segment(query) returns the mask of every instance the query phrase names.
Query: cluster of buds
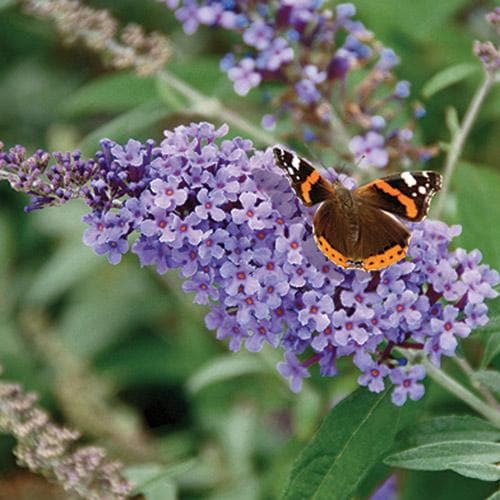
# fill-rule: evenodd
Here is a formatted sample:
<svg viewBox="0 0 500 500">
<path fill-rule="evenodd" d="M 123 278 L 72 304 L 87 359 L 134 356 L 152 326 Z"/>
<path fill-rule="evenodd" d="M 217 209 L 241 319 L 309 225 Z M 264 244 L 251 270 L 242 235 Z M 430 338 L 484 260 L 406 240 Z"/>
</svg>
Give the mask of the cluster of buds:
<svg viewBox="0 0 500 500">
<path fill-rule="evenodd" d="M 481 61 L 486 71 L 493 76 L 494 76 L 500 68 L 500 46 L 491 41 L 479 42 L 481 41 L 475 41 L 473 47 L 473 52 Z M 499 6 L 485 16 L 488 23 L 494 28 L 497 38 L 500 34 L 500 8 Z"/>
</svg>

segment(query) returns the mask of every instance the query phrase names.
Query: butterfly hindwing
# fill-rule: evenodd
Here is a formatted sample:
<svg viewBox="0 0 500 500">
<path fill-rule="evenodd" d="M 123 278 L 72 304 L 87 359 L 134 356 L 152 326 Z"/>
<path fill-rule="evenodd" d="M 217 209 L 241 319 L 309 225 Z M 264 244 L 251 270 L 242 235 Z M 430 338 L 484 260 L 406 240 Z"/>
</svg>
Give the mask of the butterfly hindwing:
<svg viewBox="0 0 500 500">
<path fill-rule="evenodd" d="M 337 265 L 343 267 L 348 267 L 348 262 L 351 249 L 352 233 L 349 220 L 344 216 L 340 207 L 335 198 L 331 198 L 320 206 L 314 215 L 313 224 L 313 231 L 315 240 L 318 247 L 325 256 Z"/>
<path fill-rule="evenodd" d="M 361 266 L 364 270 L 373 271 L 382 269 L 399 261 L 405 257 L 408 249 L 408 245 L 411 234 L 407 228 L 394 216 L 381 210 L 368 205 L 360 204 L 358 208 L 359 237 L 353 249 L 353 255 L 362 262 Z"/>
<path fill-rule="evenodd" d="M 442 175 L 432 171 L 416 171 L 414 172 L 405 172 L 375 180 L 355 190 L 352 194 L 358 201 L 386 211 L 411 221 L 422 221 L 428 213 L 430 202 L 435 193 L 441 189 L 442 183 Z"/>
<path fill-rule="evenodd" d="M 285 172 L 289 178 L 293 189 L 301 200 L 306 206 L 312 206 L 328 198 L 332 193 L 332 188 L 329 182 L 325 180 L 311 164 L 302 158 L 291 152 L 276 146 L 273 150 L 277 163 Z"/>
</svg>

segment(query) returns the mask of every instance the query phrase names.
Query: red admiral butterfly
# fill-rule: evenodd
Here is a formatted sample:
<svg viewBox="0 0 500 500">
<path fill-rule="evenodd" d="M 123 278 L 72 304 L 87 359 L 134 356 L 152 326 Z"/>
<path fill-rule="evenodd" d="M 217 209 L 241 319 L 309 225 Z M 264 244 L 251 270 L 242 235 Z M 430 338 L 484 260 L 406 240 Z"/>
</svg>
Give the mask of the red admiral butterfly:
<svg viewBox="0 0 500 500">
<path fill-rule="evenodd" d="M 442 187 L 442 178 L 439 173 L 431 171 L 404 172 L 375 180 L 351 191 L 347 189 L 339 182 L 330 183 L 307 161 L 280 147 L 274 147 L 273 151 L 278 165 L 286 172 L 297 195 L 306 206 L 312 206 L 321 202 L 313 218 L 314 238 L 320 250 L 334 263 L 344 268 L 354 268 L 369 271 L 380 270 L 405 258 L 411 233 L 396 217 L 412 221 L 421 221 L 426 217 L 431 199 Z"/>
</svg>

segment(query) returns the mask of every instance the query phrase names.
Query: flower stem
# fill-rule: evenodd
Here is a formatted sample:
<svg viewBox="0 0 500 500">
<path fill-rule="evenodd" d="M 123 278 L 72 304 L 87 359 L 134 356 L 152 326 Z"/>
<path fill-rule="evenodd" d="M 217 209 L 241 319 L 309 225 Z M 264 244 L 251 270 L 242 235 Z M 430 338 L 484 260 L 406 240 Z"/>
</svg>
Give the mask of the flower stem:
<svg viewBox="0 0 500 500">
<path fill-rule="evenodd" d="M 454 361 L 459 367 L 468 377 L 473 387 L 477 389 L 481 394 L 487 403 L 492 407 L 500 411 L 500 405 L 495 398 L 491 392 L 484 385 L 473 379 L 474 371 L 473 369 L 465 358 L 457 357 L 453 357 Z"/>
<path fill-rule="evenodd" d="M 411 362 L 418 362 L 423 365 L 426 370 L 427 375 L 434 381 L 461 400 L 492 423 L 496 426 L 500 428 L 500 410 L 491 407 L 442 370 L 430 362 L 427 358 L 403 349 L 399 349 L 402 354 Z"/>
<path fill-rule="evenodd" d="M 440 216 L 449 190 L 451 179 L 463 149 L 464 144 L 476 119 L 482 104 L 484 100 L 495 81 L 494 76 L 486 71 L 484 79 L 476 91 L 465 114 L 462 122 L 459 128 L 453 137 L 447 155 L 444 170 L 444 176 L 443 185 L 440 196 L 437 202 L 434 214 L 437 219 Z"/>
<path fill-rule="evenodd" d="M 196 112 L 213 119 L 216 118 L 220 120 L 229 122 L 231 125 L 248 134 L 256 141 L 264 145 L 276 144 L 280 141 L 268 131 L 263 130 L 246 120 L 239 114 L 224 106 L 219 99 L 205 95 L 175 76 L 167 70 L 163 70 L 159 72 L 159 77 L 168 85 L 182 95 L 189 101 L 191 106 Z"/>
</svg>

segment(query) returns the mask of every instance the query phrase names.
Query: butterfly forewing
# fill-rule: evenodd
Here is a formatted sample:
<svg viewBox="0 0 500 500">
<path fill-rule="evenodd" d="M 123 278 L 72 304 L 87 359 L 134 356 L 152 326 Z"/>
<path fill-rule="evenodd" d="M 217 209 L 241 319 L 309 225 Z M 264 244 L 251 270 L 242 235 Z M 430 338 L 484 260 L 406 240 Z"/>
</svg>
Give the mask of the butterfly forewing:
<svg viewBox="0 0 500 500">
<path fill-rule="evenodd" d="M 311 164 L 302 158 L 286 150 L 279 147 L 274 147 L 273 152 L 278 165 L 284 170 L 290 180 L 292 187 L 297 195 L 306 206 L 312 206 L 326 199 L 332 195 L 332 188 L 329 182 L 325 180 Z"/>
<path fill-rule="evenodd" d="M 375 180 L 355 190 L 353 194 L 359 201 L 394 214 L 405 219 L 413 221 L 420 221 L 424 219 L 428 212 L 430 202 L 435 193 L 441 189 L 442 183 L 442 175 L 432 171 L 423 171 L 419 172 L 405 172 Z"/>
</svg>

